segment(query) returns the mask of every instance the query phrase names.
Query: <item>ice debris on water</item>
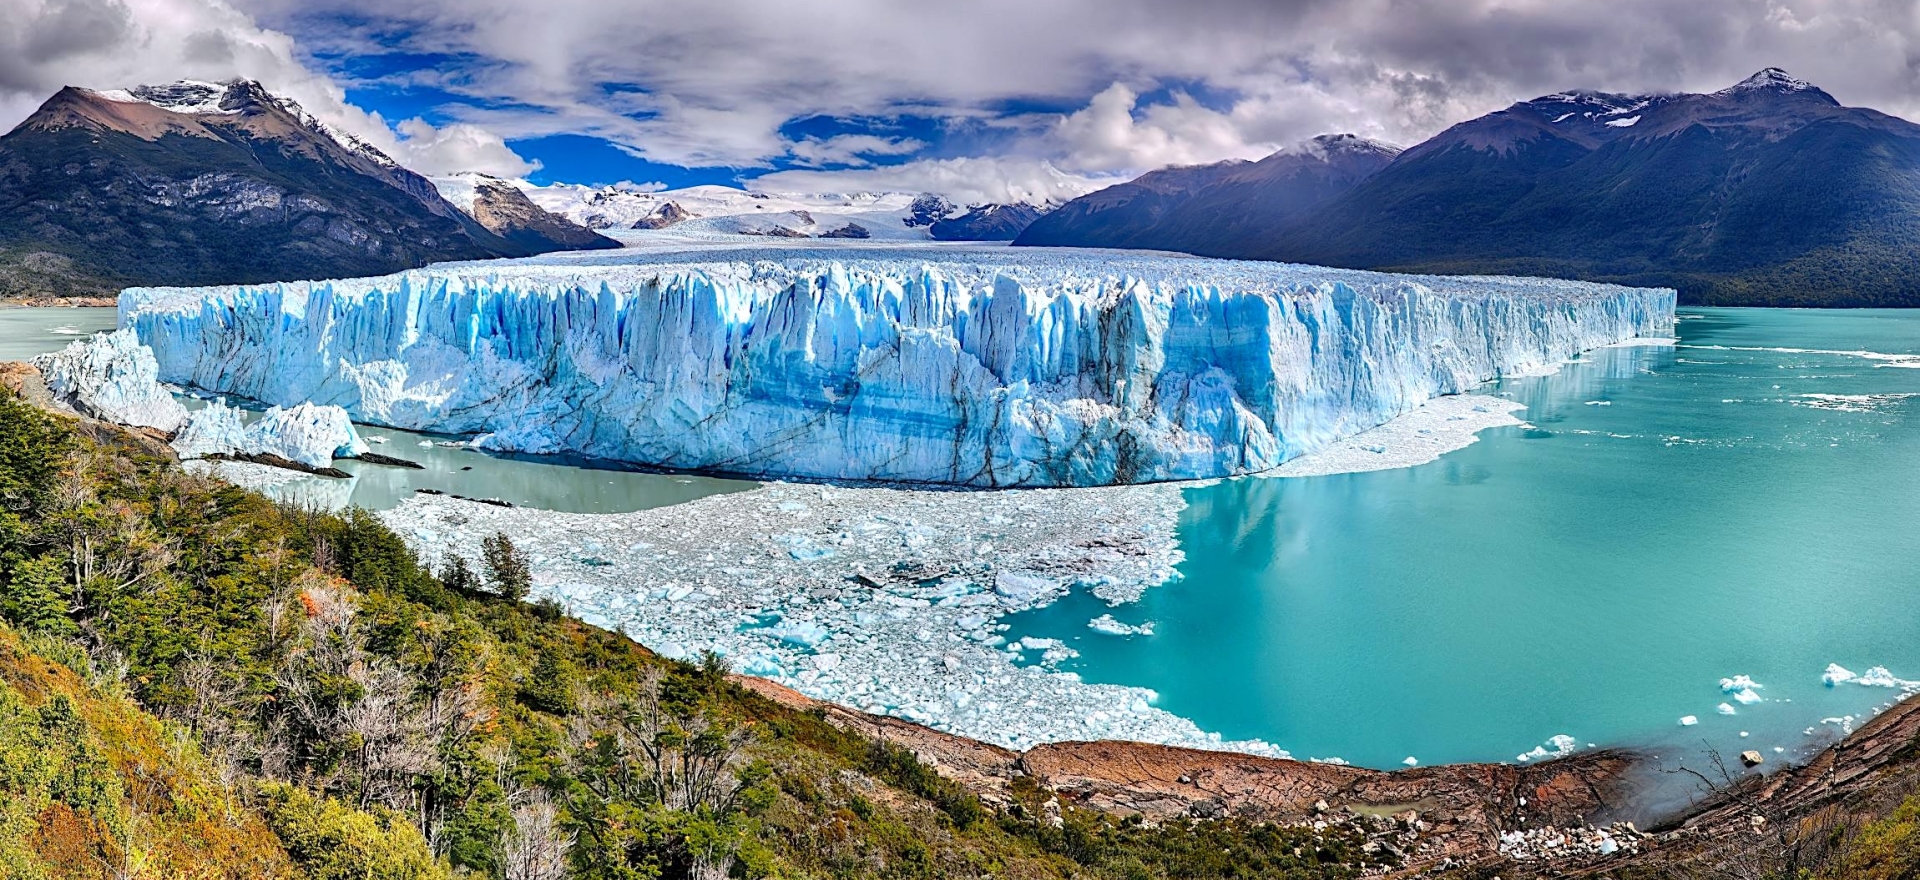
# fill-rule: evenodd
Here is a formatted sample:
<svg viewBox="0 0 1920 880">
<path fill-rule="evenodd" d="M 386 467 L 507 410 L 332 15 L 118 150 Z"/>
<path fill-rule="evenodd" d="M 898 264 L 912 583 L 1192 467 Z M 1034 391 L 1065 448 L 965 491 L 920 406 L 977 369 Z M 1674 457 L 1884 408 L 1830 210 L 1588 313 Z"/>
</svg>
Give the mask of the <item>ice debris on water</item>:
<svg viewBox="0 0 1920 880">
<path fill-rule="evenodd" d="M 1408 412 L 1426 400 L 1557 363 L 1586 349 L 1644 334 L 1670 334 L 1674 291 L 1534 279 L 1413 276 L 1160 255 L 983 248 L 741 248 L 696 254 L 641 251 L 440 266 L 378 278 L 188 289 L 132 288 L 121 295 L 122 318 L 155 353 L 163 379 L 276 404 L 337 403 L 362 422 L 433 432 L 479 435 L 483 448 L 538 453 L 574 452 L 630 462 L 768 476 L 947 483 L 983 487 L 1092 485 L 1217 477 L 1262 471 Z"/>
<path fill-rule="evenodd" d="M 123 425 L 152 428 L 171 433 L 188 418 L 184 408 L 159 381 L 159 368 L 151 348 L 140 344 L 132 330 L 119 330 L 72 342 L 58 352 L 38 356 L 31 361 L 43 374 L 49 391 L 58 400 L 84 415 Z"/>
<path fill-rule="evenodd" d="M 1698 724 L 1698 717 L 1691 715 L 1690 715 L 1680 717 L 1679 722 L 1680 726 L 1693 726 Z"/>
<path fill-rule="evenodd" d="M 1920 693 L 1920 681 L 1903 679 L 1893 675 L 1885 666 L 1876 666 L 1869 668 L 1866 672 L 1857 674 L 1838 664 L 1830 663 L 1822 675 L 1822 682 L 1830 688 L 1848 682 L 1861 686 L 1893 689 L 1901 691 L 1903 697 Z"/>
<path fill-rule="evenodd" d="M 1049 604 L 1075 591 L 1105 589 L 1130 599 L 1170 578 L 1181 557 L 1174 527 L 1185 502 L 1179 485 L 984 493 L 774 485 L 628 514 L 575 514 L 485 505 L 443 496 L 418 496 L 378 515 L 435 566 L 450 552 L 478 559 L 481 537 L 506 531 L 533 562 L 535 595 L 560 601 L 576 613 L 617 628 L 664 655 L 687 659 L 712 650 L 738 672 L 765 676 L 814 697 L 903 718 L 1016 749 L 1059 740 L 1123 739 L 1286 756 L 1270 743 L 1225 741 L 1154 705 L 1149 689 L 1088 683 L 1057 669 L 1076 652 L 1061 640 L 1026 635 L 1007 642 L 1005 615 Z M 832 547 L 831 556 L 789 552 L 796 546 Z"/>
</svg>

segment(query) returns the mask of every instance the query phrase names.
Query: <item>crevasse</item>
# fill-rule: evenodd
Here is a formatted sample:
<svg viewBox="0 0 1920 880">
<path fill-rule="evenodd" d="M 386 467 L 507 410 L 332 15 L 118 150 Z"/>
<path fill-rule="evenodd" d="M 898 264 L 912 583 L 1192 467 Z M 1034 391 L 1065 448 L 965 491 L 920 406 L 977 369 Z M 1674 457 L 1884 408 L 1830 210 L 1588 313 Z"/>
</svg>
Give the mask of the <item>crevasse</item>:
<svg viewBox="0 0 1920 880">
<path fill-rule="evenodd" d="M 1414 277 L 1286 265 L 1085 251 L 765 248 L 669 254 L 629 253 L 445 266 L 371 279 L 194 289 L 131 289 L 121 295 L 121 318 L 156 355 L 164 380 L 287 406 L 308 402 L 343 405 L 356 420 L 407 429 L 481 435 L 480 446 L 501 450 L 575 453 L 663 467 L 763 476 L 925 482 L 981 487 L 1075 486 L 1214 477 L 1261 471 L 1403 413 L 1433 396 L 1464 391 L 1494 377 L 1553 364 L 1591 347 L 1672 331 L 1674 292 L 1536 279 Z"/>
</svg>

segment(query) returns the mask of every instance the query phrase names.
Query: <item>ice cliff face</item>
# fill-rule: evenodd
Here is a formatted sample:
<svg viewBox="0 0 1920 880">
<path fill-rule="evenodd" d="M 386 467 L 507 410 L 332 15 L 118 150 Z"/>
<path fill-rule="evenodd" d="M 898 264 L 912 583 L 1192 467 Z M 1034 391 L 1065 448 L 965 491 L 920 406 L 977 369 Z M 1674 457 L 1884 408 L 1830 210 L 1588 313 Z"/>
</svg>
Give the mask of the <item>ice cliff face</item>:
<svg viewBox="0 0 1920 880">
<path fill-rule="evenodd" d="M 171 445 L 184 459 L 227 454 L 264 454 L 278 456 L 318 468 L 328 466 L 334 457 L 353 457 L 367 451 L 344 408 L 303 404 L 287 409 L 272 407 L 249 426 L 242 411 L 217 401 L 191 415 L 158 380 L 158 368 L 151 348 L 138 342 L 134 332 L 124 329 L 73 342 L 60 352 L 35 358 L 52 394 L 81 413 L 118 424 L 154 428 L 176 434 Z"/>
<path fill-rule="evenodd" d="M 164 379 L 283 405 L 340 404 L 359 420 L 415 430 L 482 434 L 481 446 L 502 450 L 572 452 L 657 466 L 771 476 L 928 482 L 982 487 L 1091 485 L 1213 477 L 1260 471 L 1392 418 L 1431 398 L 1636 335 L 1668 335 L 1673 321 L 1674 292 L 1528 279 L 1411 277 L 1296 266 L 1101 252 L 870 247 L 613 254 L 446 266 L 372 279 L 196 289 L 130 289 L 121 296 L 121 322 L 154 349 Z"/>
<path fill-rule="evenodd" d="M 138 342 L 134 333 L 125 329 L 70 343 L 64 350 L 34 358 L 33 363 L 42 371 L 51 394 L 84 415 L 120 424 L 154 428 L 167 432 L 177 430 L 187 417 L 185 410 L 158 381 L 158 368 L 152 352 Z"/>
<path fill-rule="evenodd" d="M 171 445 L 183 459 L 235 454 L 276 456 L 317 468 L 329 467 L 335 457 L 351 458 L 368 451 L 342 407 L 302 404 L 290 408 L 272 407 L 251 425 L 246 424 L 243 411 L 217 401 L 193 413 Z"/>
</svg>

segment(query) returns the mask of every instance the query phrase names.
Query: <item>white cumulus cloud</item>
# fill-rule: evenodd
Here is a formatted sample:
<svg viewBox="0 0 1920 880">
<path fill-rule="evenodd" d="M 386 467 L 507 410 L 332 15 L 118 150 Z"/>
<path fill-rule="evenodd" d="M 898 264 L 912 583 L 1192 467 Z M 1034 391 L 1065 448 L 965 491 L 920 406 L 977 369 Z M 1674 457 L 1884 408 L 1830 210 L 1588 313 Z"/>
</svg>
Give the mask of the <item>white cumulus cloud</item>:
<svg viewBox="0 0 1920 880">
<path fill-rule="evenodd" d="M 395 145 L 396 159 L 417 172 L 430 175 L 444 175 L 467 171 L 474 171 L 506 178 L 521 177 L 538 169 L 541 164 L 523 159 L 510 148 L 500 136 L 477 126 L 461 123 L 436 127 L 417 117 L 400 122 L 397 128 L 401 138 Z"/>
</svg>

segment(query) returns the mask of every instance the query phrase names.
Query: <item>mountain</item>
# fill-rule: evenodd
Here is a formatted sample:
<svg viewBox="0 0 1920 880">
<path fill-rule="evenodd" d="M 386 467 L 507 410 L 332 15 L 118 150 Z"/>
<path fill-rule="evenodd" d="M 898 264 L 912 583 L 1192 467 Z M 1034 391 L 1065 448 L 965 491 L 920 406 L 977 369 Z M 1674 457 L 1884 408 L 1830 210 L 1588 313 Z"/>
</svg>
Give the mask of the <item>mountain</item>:
<svg viewBox="0 0 1920 880">
<path fill-rule="evenodd" d="M 541 253 L 559 250 L 617 249 L 621 244 L 563 216 L 548 212 L 532 202 L 522 190 L 509 181 L 488 175 L 470 172 L 431 180 L 441 195 L 475 219 L 481 226 L 532 253 Z"/>
<path fill-rule="evenodd" d="M 927 226 L 933 239 L 945 241 L 1012 241 L 1022 234 L 1031 224 L 1043 216 L 1041 209 L 1025 204 L 985 204 L 971 207 L 960 216 L 936 220 Z"/>
<path fill-rule="evenodd" d="M 1229 252 L 1348 190 L 1392 161 L 1400 149 L 1345 133 L 1318 137 L 1299 148 L 1277 152 L 1256 162 L 1234 160 L 1208 165 L 1171 167 L 1077 198 L 1032 223 L 1014 244 L 1159 249 L 1206 253 Z"/>
<path fill-rule="evenodd" d="M 272 94 L 256 82 L 239 80 L 223 83 L 185 82 L 120 91 L 63 88 L 0 142 L 0 293 L 109 294 L 126 285 L 239 283 L 381 274 L 437 261 L 523 255 L 539 250 L 500 237 L 443 199 L 427 179 L 404 168 L 372 146 L 320 122 L 292 101 Z"/>
<path fill-rule="evenodd" d="M 1544 96 L 1455 126 L 1402 154 L 1392 164 L 1317 209 L 1282 224 L 1231 236 L 1228 217 L 1213 224 L 1223 235 L 1200 253 L 1352 267 L 1430 272 L 1528 274 L 1675 287 L 1685 303 L 1811 306 L 1920 306 L 1920 126 L 1874 110 L 1843 106 L 1823 90 L 1771 67 L 1728 89 L 1708 94 L 1630 95 L 1580 91 Z"/>
</svg>

